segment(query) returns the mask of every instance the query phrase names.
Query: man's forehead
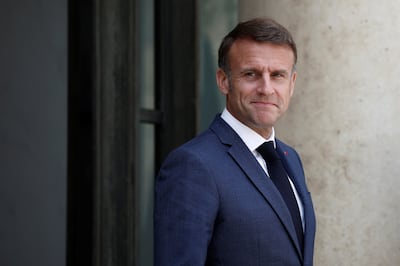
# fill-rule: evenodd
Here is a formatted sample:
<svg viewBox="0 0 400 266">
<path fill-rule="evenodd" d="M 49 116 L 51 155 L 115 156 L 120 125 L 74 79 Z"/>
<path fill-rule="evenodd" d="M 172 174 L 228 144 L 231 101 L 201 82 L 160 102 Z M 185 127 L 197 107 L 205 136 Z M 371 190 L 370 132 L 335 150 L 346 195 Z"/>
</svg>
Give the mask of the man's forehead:
<svg viewBox="0 0 400 266">
<path fill-rule="evenodd" d="M 253 41 L 238 41 L 233 44 L 228 54 L 229 65 L 236 64 L 240 63 L 244 67 L 265 67 L 265 63 L 268 62 L 269 65 L 274 66 L 281 69 L 292 68 L 294 64 L 294 54 L 291 48 L 287 45 L 279 45 L 271 43 L 264 42 L 264 43 Z"/>
</svg>

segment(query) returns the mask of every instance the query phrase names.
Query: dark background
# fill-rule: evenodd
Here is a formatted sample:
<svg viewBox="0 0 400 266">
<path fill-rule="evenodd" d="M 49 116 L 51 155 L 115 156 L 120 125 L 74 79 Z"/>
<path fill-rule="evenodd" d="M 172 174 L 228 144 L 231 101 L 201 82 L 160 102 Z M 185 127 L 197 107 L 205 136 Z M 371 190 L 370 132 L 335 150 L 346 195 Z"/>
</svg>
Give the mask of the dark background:
<svg viewBox="0 0 400 266">
<path fill-rule="evenodd" d="M 0 45 L 0 265 L 25 266 L 29 265 L 54 266 L 65 266 L 66 240 L 66 194 L 67 106 L 67 0 L 1 0 L 0 5 L 0 30 L 1 34 Z"/>
</svg>

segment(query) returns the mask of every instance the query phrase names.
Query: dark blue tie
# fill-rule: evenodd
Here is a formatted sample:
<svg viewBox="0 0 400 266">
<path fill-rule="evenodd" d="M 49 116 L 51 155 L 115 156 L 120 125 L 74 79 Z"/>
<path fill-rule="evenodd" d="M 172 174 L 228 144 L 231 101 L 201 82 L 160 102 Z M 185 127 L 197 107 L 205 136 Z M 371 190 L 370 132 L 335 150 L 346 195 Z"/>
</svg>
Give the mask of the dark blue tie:
<svg viewBox="0 0 400 266">
<path fill-rule="evenodd" d="M 303 232 L 301 219 L 299 210 L 295 196 L 288 179 L 288 176 L 284 168 L 279 155 L 275 150 L 273 142 L 269 141 L 264 143 L 256 149 L 261 154 L 265 161 L 267 165 L 268 172 L 271 179 L 279 191 L 287 206 L 291 214 L 301 248 L 303 248 Z"/>
</svg>

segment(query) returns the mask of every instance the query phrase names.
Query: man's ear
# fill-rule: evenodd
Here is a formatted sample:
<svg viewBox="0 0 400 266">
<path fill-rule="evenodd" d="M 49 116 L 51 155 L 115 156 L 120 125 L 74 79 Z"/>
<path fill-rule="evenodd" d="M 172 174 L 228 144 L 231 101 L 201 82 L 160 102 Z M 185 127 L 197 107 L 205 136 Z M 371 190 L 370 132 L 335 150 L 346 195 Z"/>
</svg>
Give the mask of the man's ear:
<svg viewBox="0 0 400 266">
<path fill-rule="evenodd" d="M 291 98 L 294 92 L 295 84 L 297 76 L 297 72 L 295 71 L 292 75 L 291 79 L 290 90 L 290 96 Z"/>
<path fill-rule="evenodd" d="M 225 95 L 227 95 L 229 90 L 229 78 L 225 72 L 220 68 L 219 67 L 216 73 L 216 79 L 219 90 Z"/>
</svg>

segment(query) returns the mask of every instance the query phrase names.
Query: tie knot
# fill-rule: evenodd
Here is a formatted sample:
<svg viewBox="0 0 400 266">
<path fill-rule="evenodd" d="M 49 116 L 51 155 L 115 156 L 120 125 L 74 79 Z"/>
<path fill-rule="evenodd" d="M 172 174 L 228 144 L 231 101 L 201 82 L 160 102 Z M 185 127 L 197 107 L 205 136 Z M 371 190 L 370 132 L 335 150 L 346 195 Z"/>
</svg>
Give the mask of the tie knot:
<svg viewBox="0 0 400 266">
<path fill-rule="evenodd" d="M 280 160 L 280 158 L 274 147 L 274 145 L 272 141 L 267 141 L 269 142 L 265 142 L 257 148 L 257 150 L 266 161 L 271 161 Z"/>
</svg>

